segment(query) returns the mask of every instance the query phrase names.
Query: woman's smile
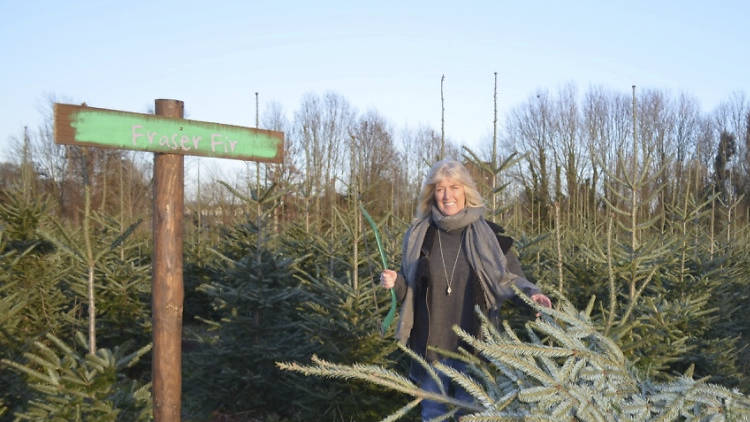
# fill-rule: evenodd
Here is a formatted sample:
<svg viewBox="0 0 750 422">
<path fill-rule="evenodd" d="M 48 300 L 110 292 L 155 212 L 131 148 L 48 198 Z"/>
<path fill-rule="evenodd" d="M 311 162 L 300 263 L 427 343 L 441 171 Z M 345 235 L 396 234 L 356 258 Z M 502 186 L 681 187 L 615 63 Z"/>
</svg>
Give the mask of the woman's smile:
<svg viewBox="0 0 750 422">
<path fill-rule="evenodd" d="M 465 194 L 463 184 L 454 180 L 451 178 L 446 178 L 435 184 L 434 199 L 438 208 L 444 215 L 448 216 L 455 215 L 465 207 Z"/>
</svg>

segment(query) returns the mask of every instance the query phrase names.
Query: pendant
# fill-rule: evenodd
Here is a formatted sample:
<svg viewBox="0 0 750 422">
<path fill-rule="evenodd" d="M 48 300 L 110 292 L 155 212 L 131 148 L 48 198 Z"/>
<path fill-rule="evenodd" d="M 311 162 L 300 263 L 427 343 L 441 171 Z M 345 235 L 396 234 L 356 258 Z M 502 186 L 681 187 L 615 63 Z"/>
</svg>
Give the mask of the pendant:
<svg viewBox="0 0 750 422">
<path fill-rule="evenodd" d="M 450 295 L 452 292 L 452 290 L 450 286 L 448 286 L 446 291 L 447 295 Z"/>
</svg>

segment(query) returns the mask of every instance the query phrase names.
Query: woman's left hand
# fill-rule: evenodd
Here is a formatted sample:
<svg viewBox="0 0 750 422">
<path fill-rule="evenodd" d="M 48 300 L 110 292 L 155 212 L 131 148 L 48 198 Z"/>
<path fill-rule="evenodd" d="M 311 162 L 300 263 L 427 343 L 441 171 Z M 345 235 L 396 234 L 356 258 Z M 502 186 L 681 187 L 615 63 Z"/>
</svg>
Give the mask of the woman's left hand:
<svg viewBox="0 0 750 422">
<path fill-rule="evenodd" d="M 551 308 L 551 300 L 545 295 L 541 293 L 538 293 L 531 296 L 531 299 L 538 304 L 544 307 Z"/>
</svg>

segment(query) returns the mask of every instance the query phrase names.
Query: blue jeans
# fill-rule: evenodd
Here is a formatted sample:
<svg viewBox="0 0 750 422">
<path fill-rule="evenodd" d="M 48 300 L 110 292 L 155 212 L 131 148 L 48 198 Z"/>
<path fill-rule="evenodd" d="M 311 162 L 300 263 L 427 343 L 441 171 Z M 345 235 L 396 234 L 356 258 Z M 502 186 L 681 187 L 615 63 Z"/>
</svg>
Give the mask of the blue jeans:
<svg viewBox="0 0 750 422">
<path fill-rule="evenodd" d="M 472 403 L 475 399 L 460 386 L 452 382 L 448 376 L 438 371 L 436 371 L 441 381 L 447 395 L 464 402 Z M 448 413 L 448 407 L 443 403 L 426 399 L 421 402 L 422 414 L 422 420 L 426 421 Z M 422 371 L 423 373 L 418 383 L 423 390 L 434 393 L 440 394 L 440 388 L 436 381 L 425 372 L 427 371 Z M 450 358 L 445 358 L 440 360 L 441 363 L 463 373 L 466 371 L 466 363 L 462 361 Z M 459 411 L 456 415 L 461 415 L 466 412 Z"/>
</svg>

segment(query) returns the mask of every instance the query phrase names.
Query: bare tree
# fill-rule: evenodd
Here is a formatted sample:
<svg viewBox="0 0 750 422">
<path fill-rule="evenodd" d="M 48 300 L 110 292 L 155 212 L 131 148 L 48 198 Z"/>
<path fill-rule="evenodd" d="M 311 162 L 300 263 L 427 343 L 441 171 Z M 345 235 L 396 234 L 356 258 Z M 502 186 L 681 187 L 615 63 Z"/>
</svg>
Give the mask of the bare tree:
<svg viewBox="0 0 750 422">
<path fill-rule="evenodd" d="M 712 161 L 718 146 L 714 121 L 711 117 L 700 116 L 697 123 L 694 158 L 694 175 L 695 191 L 704 190 L 704 196 L 708 195 L 710 188 L 706 192 L 705 189 L 709 184 L 709 170 L 713 166 Z"/>
<path fill-rule="evenodd" d="M 354 112 L 348 102 L 340 95 L 333 93 L 328 93 L 322 98 L 313 94 L 307 94 L 295 116 L 293 133 L 297 137 L 296 141 L 303 157 L 304 178 L 303 191 L 306 207 L 306 227 L 309 232 L 310 224 L 309 216 L 311 212 L 319 219 L 321 215 L 321 202 L 326 196 L 329 198 L 330 212 L 332 216 L 336 186 L 336 180 L 345 173 L 346 169 L 345 159 L 346 155 L 344 149 L 351 124 L 354 117 Z M 313 208 L 310 207 L 310 201 L 313 201 Z M 321 221 L 317 220 L 318 226 Z"/>
<path fill-rule="evenodd" d="M 63 213 L 69 198 L 68 185 L 70 166 L 68 147 L 55 144 L 53 132 L 53 105 L 56 101 L 54 96 L 50 96 L 40 110 L 43 117 L 42 122 L 38 128 L 30 134 L 31 149 L 34 162 L 48 194 L 55 199 L 59 212 Z"/>
<path fill-rule="evenodd" d="M 580 182 L 584 174 L 585 166 L 582 161 L 586 155 L 582 153 L 585 147 L 580 135 L 581 127 L 581 117 L 577 101 L 577 90 L 573 84 L 568 84 L 561 89 L 553 106 L 553 113 L 554 119 L 552 136 L 556 159 L 560 164 L 564 173 L 565 186 L 558 186 L 555 191 L 567 193 L 568 198 L 566 202 L 568 213 L 574 208 L 578 201 L 578 194 Z M 559 201 L 563 198 L 555 198 Z"/>
<path fill-rule="evenodd" d="M 608 190 L 612 184 L 607 182 L 608 175 L 617 174 L 617 152 L 622 150 L 632 131 L 629 116 L 630 102 L 626 95 L 599 87 L 591 87 L 584 96 L 583 105 L 583 131 L 592 166 L 592 178 L 590 184 L 591 205 L 595 206 L 595 197 L 599 190 L 604 197 L 615 203 L 617 199 L 616 195 Z"/>
<path fill-rule="evenodd" d="M 652 209 L 658 208 L 663 215 L 667 203 L 671 203 L 671 198 L 676 197 L 670 189 L 672 185 L 667 170 L 674 161 L 673 157 L 676 153 L 672 135 L 675 119 L 670 100 L 664 92 L 659 90 L 650 90 L 642 93 L 638 99 L 638 117 L 637 124 L 639 148 L 644 154 L 640 157 L 635 157 L 636 162 L 642 160 L 641 172 L 655 175 L 650 184 L 643 184 L 640 194 L 641 198 L 651 197 L 650 192 L 659 188 L 659 194 L 654 196 L 656 203 L 650 204 Z M 654 157 L 647 166 L 646 157 Z M 666 221 L 662 220 L 662 225 Z"/>
<path fill-rule="evenodd" d="M 265 177 L 283 193 L 280 197 L 274 200 L 273 221 L 273 228 L 274 232 L 278 232 L 282 217 L 288 213 L 287 207 L 289 202 L 289 194 L 290 188 L 294 183 L 300 179 L 299 166 L 298 164 L 300 144 L 291 142 L 291 124 L 285 114 L 283 108 L 279 102 L 270 102 L 266 104 L 261 121 L 264 128 L 271 130 L 283 132 L 285 135 L 284 152 L 281 163 L 266 166 L 267 176 Z"/>
<path fill-rule="evenodd" d="M 355 150 L 358 177 L 355 178 L 367 184 L 359 188 L 361 195 L 367 199 L 383 202 L 383 198 L 391 198 L 391 209 L 393 205 L 395 192 L 392 191 L 395 170 L 399 160 L 391 129 L 383 117 L 374 111 L 370 111 L 360 117 L 352 130 L 352 146 Z"/>
<path fill-rule="evenodd" d="M 524 186 L 527 196 L 537 204 L 538 214 L 545 222 L 550 201 L 550 190 L 551 184 L 550 177 L 551 169 L 549 160 L 552 153 L 552 104 L 547 91 L 539 91 L 525 102 L 511 111 L 507 126 L 508 136 L 513 143 L 514 149 L 525 155 L 527 167 L 525 171 L 520 171 L 518 175 Z"/>
<path fill-rule="evenodd" d="M 716 136 L 720 137 L 723 132 L 733 135 L 738 140 L 743 140 L 746 127 L 746 116 L 750 111 L 750 105 L 744 92 L 736 91 L 731 94 L 727 100 L 719 104 L 714 112 L 714 117 L 716 124 Z M 737 142 L 735 156 L 726 164 L 730 171 L 731 179 L 730 183 L 737 189 L 737 184 L 742 174 L 748 174 L 750 171 L 750 164 L 745 160 L 746 154 L 744 142 Z"/>
<path fill-rule="evenodd" d="M 674 136 L 675 156 L 676 163 L 675 170 L 676 180 L 682 180 L 684 172 L 684 168 L 687 164 L 686 161 L 691 153 L 697 148 L 697 144 L 700 122 L 700 110 L 696 99 L 688 94 L 682 93 L 679 97 L 676 105 L 673 138 Z"/>
</svg>

